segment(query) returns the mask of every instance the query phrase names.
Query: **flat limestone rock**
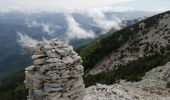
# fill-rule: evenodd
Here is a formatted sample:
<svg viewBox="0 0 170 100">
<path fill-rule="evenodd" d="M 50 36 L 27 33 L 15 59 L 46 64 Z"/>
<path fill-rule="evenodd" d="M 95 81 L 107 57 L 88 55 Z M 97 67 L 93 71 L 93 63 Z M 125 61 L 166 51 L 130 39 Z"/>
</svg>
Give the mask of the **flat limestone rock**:
<svg viewBox="0 0 170 100">
<path fill-rule="evenodd" d="M 47 92 L 57 92 L 61 90 L 63 89 L 60 87 L 59 88 L 53 87 L 44 86 L 44 91 Z"/>
<path fill-rule="evenodd" d="M 60 59 L 56 58 L 51 58 L 47 60 L 44 61 L 48 63 L 53 63 L 60 62 L 61 64 L 62 61 Z"/>
<path fill-rule="evenodd" d="M 45 57 L 45 55 L 34 55 L 36 54 L 32 55 L 32 59 L 34 60 L 42 57 Z"/>
<path fill-rule="evenodd" d="M 74 62 L 82 60 L 81 59 L 81 57 L 79 56 L 77 56 L 73 58 L 73 60 Z"/>
<path fill-rule="evenodd" d="M 55 58 L 62 58 L 60 57 L 62 56 L 57 53 L 52 52 L 52 50 L 47 50 L 49 51 L 45 51 L 45 52 L 48 57 Z"/>
<path fill-rule="evenodd" d="M 72 58 L 68 56 L 62 58 L 63 62 L 67 64 L 72 63 L 74 62 Z"/>
<path fill-rule="evenodd" d="M 55 49 L 57 53 L 61 54 L 61 55 L 66 56 L 70 53 L 68 52 L 67 52 L 64 50 L 59 49 Z"/>
<path fill-rule="evenodd" d="M 26 71 L 30 71 L 35 70 L 36 67 L 33 65 L 31 66 L 30 66 L 25 69 Z"/>
<path fill-rule="evenodd" d="M 47 44 L 42 47 L 47 50 L 50 50 L 54 47 L 49 44 Z"/>
<path fill-rule="evenodd" d="M 41 65 L 45 63 L 45 58 L 40 58 L 42 59 L 36 59 L 33 61 L 34 65 Z"/>
</svg>

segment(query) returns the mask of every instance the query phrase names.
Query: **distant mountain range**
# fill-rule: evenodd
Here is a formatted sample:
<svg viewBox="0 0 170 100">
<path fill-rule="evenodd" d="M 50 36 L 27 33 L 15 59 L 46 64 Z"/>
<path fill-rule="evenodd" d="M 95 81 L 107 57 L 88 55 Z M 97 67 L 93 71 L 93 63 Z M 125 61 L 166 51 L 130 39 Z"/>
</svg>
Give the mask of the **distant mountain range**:
<svg viewBox="0 0 170 100">
<path fill-rule="evenodd" d="M 67 41 L 76 48 L 88 43 L 99 36 L 108 31 L 112 28 L 112 32 L 133 24 L 141 20 L 141 17 L 148 16 L 152 15 L 154 13 L 148 12 L 142 12 L 138 11 L 130 12 L 120 12 L 122 13 L 114 12 L 94 12 L 88 12 L 66 13 L 52 13 L 46 12 L 28 13 L 16 11 L 11 12 L 1 13 L 0 14 L 0 48 L 1 46 L 0 53 L 0 77 L 1 77 L 5 76 L 22 69 L 27 66 L 31 63 L 30 54 L 31 53 L 29 48 L 35 45 L 35 43 L 39 40 L 45 40 L 57 38 L 61 38 L 66 40 Z"/>
</svg>

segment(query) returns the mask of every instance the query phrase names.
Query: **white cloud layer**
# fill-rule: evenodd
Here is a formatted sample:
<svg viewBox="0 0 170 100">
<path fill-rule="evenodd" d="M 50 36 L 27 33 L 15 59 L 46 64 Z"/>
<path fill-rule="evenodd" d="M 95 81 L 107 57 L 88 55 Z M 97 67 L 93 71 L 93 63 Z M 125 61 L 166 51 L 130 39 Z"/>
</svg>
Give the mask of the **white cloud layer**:
<svg viewBox="0 0 170 100">
<path fill-rule="evenodd" d="M 43 10 L 54 11 L 73 10 L 77 9 L 76 10 L 92 8 L 97 7 L 101 7 L 114 4 L 117 3 L 119 3 L 131 1 L 132 0 L 90 0 L 92 1 L 86 0 L 0 0 L 1 4 L 0 2 L 0 9 L 13 8 L 21 8 L 29 10 L 33 10 L 38 9 Z"/>
<path fill-rule="evenodd" d="M 55 31 L 51 29 L 51 26 L 53 25 L 49 24 L 44 24 L 43 22 L 42 26 L 43 28 L 43 32 L 47 33 L 50 37 L 52 35 L 56 32 Z"/>
<path fill-rule="evenodd" d="M 50 33 L 50 28 L 49 24 L 43 24 L 43 31 L 47 33 Z"/>
<path fill-rule="evenodd" d="M 89 9 L 91 10 L 87 10 L 87 15 L 93 19 L 93 20 L 97 25 L 99 27 L 102 29 L 104 30 L 102 31 L 107 31 L 111 29 L 112 28 L 116 29 L 114 30 L 119 30 L 120 29 L 120 25 L 121 21 L 119 18 L 114 17 L 110 20 L 107 19 L 104 13 L 101 9 Z M 105 11 L 106 13 L 106 8 Z M 107 11 L 109 11 L 108 9 Z"/>
<path fill-rule="evenodd" d="M 87 31 L 82 28 L 79 23 L 76 22 L 74 18 L 70 15 L 69 14 L 65 14 L 65 16 L 68 26 L 67 33 L 66 31 L 67 37 L 68 39 L 72 39 L 76 38 L 79 39 L 94 38 L 95 36 L 94 32 L 90 31 Z"/>
<path fill-rule="evenodd" d="M 59 29 L 62 28 L 60 26 L 51 24 L 52 23 L 46 23 L 42 22 L 40 23 L 34 20 L 31 21 L 31 20 L 26 19 L 26 24 L 28 28 L 37 27 L 41 27 L 43 32 L 47 33 L 49 36 L 52 36 L 55 32 L 56 31 L 51 28 Z"/>
<path fill-rule="evenodd" d="M 17 32 L 17 34 L 19 37 L 17 41 L 22 47 L 30 48 L 31 47 L 35 47 L 38 41 L 33 39 L 27 35 L 25 34 L 23 34 L 19 32 Z"/>
</svg>

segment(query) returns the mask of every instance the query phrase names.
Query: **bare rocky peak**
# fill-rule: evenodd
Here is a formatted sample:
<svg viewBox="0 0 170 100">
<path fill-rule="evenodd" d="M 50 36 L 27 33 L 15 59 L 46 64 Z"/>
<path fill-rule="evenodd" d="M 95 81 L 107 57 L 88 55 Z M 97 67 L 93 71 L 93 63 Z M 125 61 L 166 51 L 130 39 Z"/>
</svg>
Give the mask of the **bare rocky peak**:
<svg viewBox="0 0 170 100">
<path fill-rule="evenodd" d="M 83 82 L 82 75 L 84 74 L 84 70 L 82 64 L 81 66 L 82 61 L 80 56 L 75 52 L 74 51 L 72 47 L 65 43 L 61 40 L 53 40 L 51 41 L 45 41 L 39 42 L 35 48 L 34 48 L 32 53 L 33 65 L 26 68 L 25 71 L 26 80 L 25 81 L 26 86 L 29 90 L 28 100 L 82 100 L 84 96 L 85 92 L 85 86 Z"/>
<path fill-rule="evenodd" d="M 99 73 L 103 71 L 111 70 L 115 68 L 115 66 L 124 65 L 128 64 L 128 63 L 139 59 L 140 58 L 144 57 L 151 56 L 157 53 L 158 54 L 165 55 L 170 52 L 170 15 L 169 13 L 165 13 L 167 14 L 159 15 L 159 18 L 156 18 L 156 22 L 142 21 L 138 24 L 136 24 L 138 31 L 134 30 L 134 27 L 129 27 L 132 32 L 135 33 L 133 37 L 132 37 L 125 43 L 121 45 L 121 47 L 116 50 L 112 51 L 112 53 L 105 57 L 95 65 L 93 69 L 88 73 L 92 74 L 96 74 Z M 154 25 L 149 26 L 150 23 L 154 23 Z M 121 35 L 119 39 L 120 41 L 121 39 Z M 124 34 L 126 34 L 125 32 Z"/>
<path fill-rule="evenodd" d="M 84 100 L 170 100 L 170 88 L 167 88 L 167 85 L 170 81 L 169 82 L 170 76 L 169 77 L 170 69 L 170 62 L 164 66 L 160 66 L 151 70 L 152 71 L 147 72 L 145 76 L 143 77 L 141 81 L 137 82 L 127 82 L 123 80 L 118 84 L 110 85 L 111 86 L 106 85 L 98 84 L 94 86 L 88 87 L 86 90 L 86 94 Z"/>
</svg>

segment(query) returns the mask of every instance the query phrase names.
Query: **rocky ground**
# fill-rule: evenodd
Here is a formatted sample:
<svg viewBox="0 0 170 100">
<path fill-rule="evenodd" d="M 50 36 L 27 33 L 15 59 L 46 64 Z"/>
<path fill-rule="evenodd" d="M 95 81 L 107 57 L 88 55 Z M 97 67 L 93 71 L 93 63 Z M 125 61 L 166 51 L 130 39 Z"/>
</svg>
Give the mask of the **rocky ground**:
<svg viewBox="0 0 170 100">
<path fill-rule="evenodd" d="M 152 70 L 146 73 L 146 74 L 141 81 L 137 82 L 126 82 L 122 80 L 119 84 L 110 85 L 110 86 L 99 84 L 98 84 L 95 86 L 88 87 L 86 90 L 86 95 L 84 99 L 85 100 L 170 100 L 170 89 L 168 88 L 167 87 L 167 81 L 163 80 L 164 75 L 167 74 L 166 72 L 170 66 L 170 62 L 163 66 L 162 66 L 155 68 Z"/>
</svg>

